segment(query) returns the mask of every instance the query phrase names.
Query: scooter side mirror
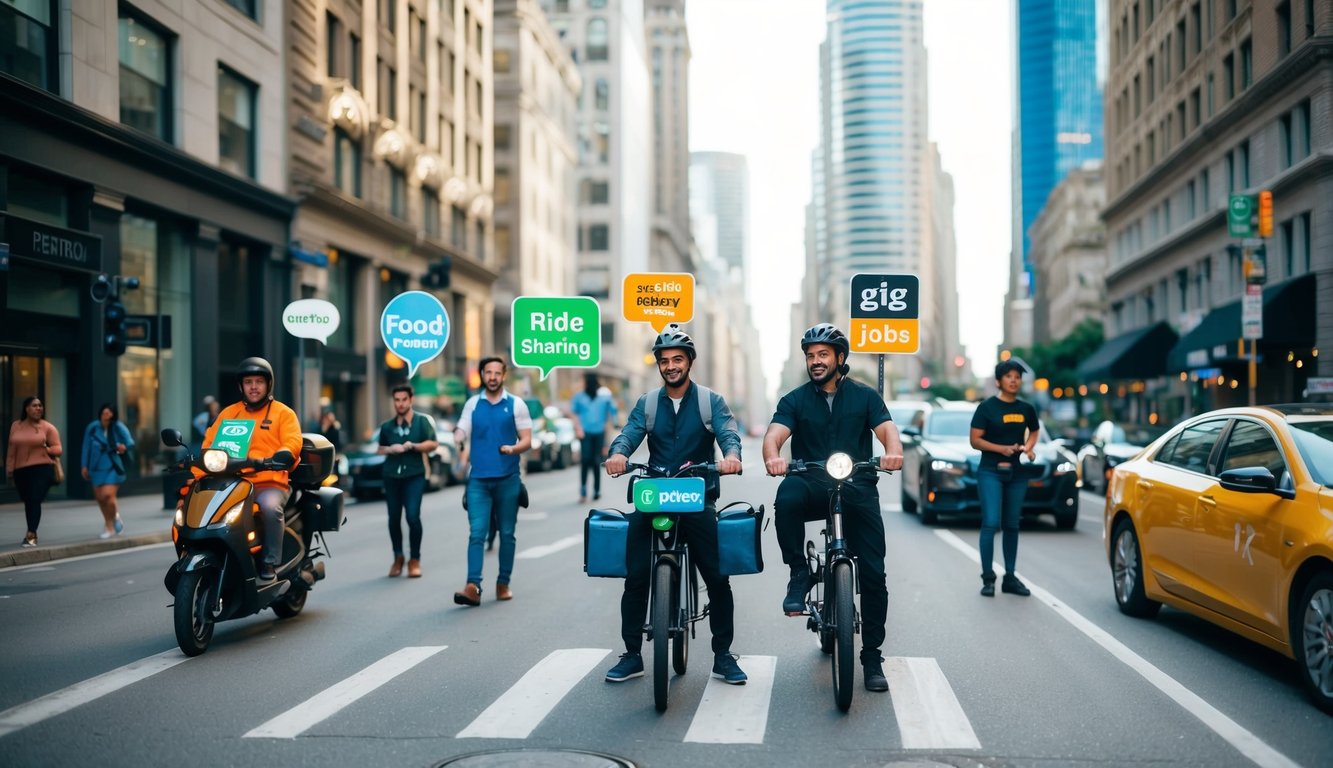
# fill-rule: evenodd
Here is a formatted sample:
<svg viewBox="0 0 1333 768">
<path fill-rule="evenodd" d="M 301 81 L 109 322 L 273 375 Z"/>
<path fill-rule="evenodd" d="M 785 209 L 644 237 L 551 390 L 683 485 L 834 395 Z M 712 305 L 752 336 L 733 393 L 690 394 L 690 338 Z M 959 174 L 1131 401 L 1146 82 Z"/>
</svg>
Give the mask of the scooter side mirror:
<svg viewBox="0 0 1333 768">
<path fill-rule="evenodd" d="M 288 449 L 282 449 L 275 453 L 271 461 L 278 467 L 284 470 L 289 469 L 296 463 L 295 457 Z"/>
<path fill-rule="evenodd" d="M 177 429 L 172 428 L 162 429 L 160 434 L 161 440 L 164 445 L 171 447 L 180 447 L 184 445 L 181 432 Z"/>
</svg>

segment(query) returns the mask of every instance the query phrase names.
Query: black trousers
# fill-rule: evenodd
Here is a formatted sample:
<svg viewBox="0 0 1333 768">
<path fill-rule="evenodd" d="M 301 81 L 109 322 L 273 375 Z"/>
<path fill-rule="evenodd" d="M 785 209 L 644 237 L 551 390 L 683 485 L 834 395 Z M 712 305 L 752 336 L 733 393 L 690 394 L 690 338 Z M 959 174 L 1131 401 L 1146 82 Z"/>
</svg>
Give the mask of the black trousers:
<svg viewBox="0 0 1333 768">
<path fill-rule="evenodd" d="M 585 432 L 585 436 L 581 439 L 580 454 L 580 496 L 587 496 L 587 476 L 591 474 L 593 479 L 594 495 L 600 496 L 602 451 L 605 441 L 605 433 L 594 434 Z"/>
<path fill-rule="evenodd" d="M 678 524 L 683 540 L 688 542 L 691 561 L 697 568 L 707 588 L 712 649 L 715 654 L 729 653 L 734 636 L 734 602 L 729 579 L 719 572 L 717 525 L 715 507 L 710 502 L 703 512 L 679 515 Z M 643 629 L 648 607 L 652 562 L 652 513 L 630 513 L 627 543 L 627 576 L 621 603 L 622 637 L 627 651 L 637 653 L 641 651 L 644 636 Z"/>
<path fill-rule="evenodd" d="M 861 662 L 882 661 L 880 649 L 885 639 L 888 601 L 885 566 L 886 542 L 877 489 L 874 485 L 845 484 L 843 488 L 842 500 L 844 536 L 852 553 L 857 559 L 862 609 L 862 639 Z M 806 522 L 827 519 L 831 485 L 803 476 L 787 476 L 780 484 L 775 501 L 775 525 L 784 563 L 793 568 L 807 568 L 804 550 Z"/>
<path fill-rule="evenodd" d="M 28 531 L 36 533 L 41 520 L 42 504 L 54 482 L 54 465 L 47 463 L 14 469 L 13 476 L 16 489 L 24 504 L 26 522 Z"/>
</svg>

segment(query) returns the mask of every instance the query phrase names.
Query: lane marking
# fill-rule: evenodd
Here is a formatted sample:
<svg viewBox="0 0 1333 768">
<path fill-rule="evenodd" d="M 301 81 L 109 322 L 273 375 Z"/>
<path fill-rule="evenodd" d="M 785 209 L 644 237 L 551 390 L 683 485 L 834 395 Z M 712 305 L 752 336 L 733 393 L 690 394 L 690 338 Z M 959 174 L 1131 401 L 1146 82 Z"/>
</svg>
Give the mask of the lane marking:
<svg viewBox="0 0 1333 768">
<path fill-rule="evenodd" d="M 190 659 L 176 648 L 134 662 L 4 711 L 0 713 L 0 737 L 58 715 L 112 693 L 186 661 Z"/>
<path fill-rule="evenodd" d="M 980 743 L 943 672 L 934 658 L 890 657 L 885 662 L 884 669 L 890 686 L 891 698 L 904 749 L 980 749 Z"/>
<path fill-rule="evenodd" d="M 52 569 L 57 565 L 132 553 L 161 548 L 174 547 L 173 542 L 167 541 L 82 555 L 41 561 L 27 564 L 0 567 L 0 573 L 15 571 L 42 569 Z"/>
<path fill-rule="evenodd" d="M 517 559 L 535 559 L 549 555 L 582 543 L 585 536 L 581 533 L 560 539 L 550 544 L 536 546 L 524 550 L 516 554 Z"/>
<path fill-rule="evenodd" d="M 749 678 L 744 686 L 727 685 L 724 681 L 710 676 L 685 738 L 685 742 L 728 744 L 763 744 L 774 681 L 777 657 L 741 655 L 737 661 Z"/>
<path fill-rule="evenodd" d="M 1263 768 L 1299 768 L 1299 764 L 1279 752 L 1125 645 L 1109 633 L 1074 610 L 1046 590 L 1023 578 L 1035 598 L 1051 607 L 1058 615 L 1129 667 L 1234 747 L 1239 752 Z M 950 531 L 935 530 L 936 535 L 980 566 L 980 553 Z"/>
<path fill-rule="evenodd" d="M 610 649 L 559 649 L 551 653 L 526 672 L 513 686 L 490 705 L 470 724 L 457 734 L 457 738 L 527 738 L 537 726 L 589 671 L 610 653 Z"/>
<path fill-rule="evenodd" d="M 549 518 L 549 513 L 542 510 L 534 510 L 530 511 L 521 511 L 517 513 L 517 521 L 531 521 L 544 520 Z"/>
<path fill-rule="evenodd" d="M 359 672 L 328 688 L 300 704 L 244 734 L 242 738 L 283 738 L 292 739 L 425 660 L 444 650 L 448 646 L 423 646 L 403 648 L 377 661 Z"/>
</svg>

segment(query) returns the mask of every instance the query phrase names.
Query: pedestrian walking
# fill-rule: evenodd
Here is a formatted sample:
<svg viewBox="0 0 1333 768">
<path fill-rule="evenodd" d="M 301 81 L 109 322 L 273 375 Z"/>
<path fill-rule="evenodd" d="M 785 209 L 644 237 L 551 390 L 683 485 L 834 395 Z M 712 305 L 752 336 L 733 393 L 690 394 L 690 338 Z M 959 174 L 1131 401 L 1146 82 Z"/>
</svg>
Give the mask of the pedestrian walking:
<svg viewBox="0 0 1333 768">
<path fill-rule="evenodd" d="M 600 499 L 601 474 L 598 470 L 606 449 L 606 431 L 615 411 L 615 404 L 608 389 L 600 387 L 596 374 L 588 373 L 585 377 L 585 390 L 575 395 L 571 402 L 571 410 L 574 417 L 575 435 L 580 441 L 579 504 L 585 503 L 588 498 L 588 475 L 593 477 L 593 499 Z"/>
<path fill-rule="evenodd" d="M 405 512 L 409 532 L 407 574 L 409 578 L 419 578 L 422 574 L 420 562 L 422 537 L 421 506 L 429 463 L 428 455 L 438 447 L 434 422 L 428 415 L 415 412 L 412 407 L 415 390 L 409 385 L 401 384 L 392 388 L 392 401 L 395 415 L 380 426 L 377 452 L 386 457 L 382 469 L 390 539 L 394 557 L 388 576 L 395 577 L 402 576 L 405 558 L 402 537 L 402 519 Z"/>
<path fill-rule="evenodd" d="M 340 422 L 332 409 L 325 409 L 321 415 L 319 425 L 319 432 L 333 445 L 336 454 L 341 454 L 343 441 L 342 434 L 342 428 Z"/>
<path fill-rule="evenodd" d="M 977 473 L 977 483 L 982 512 L 979 547 L 982 569 L 981 596 L 994 597 L 996 575 L 993 569 L 993 540 L 997 527 L 1002 530 L 1002 548 L 1006 572 L 1001 585 L 1002 592 L 1025 596 L 1031 592 L 1018 578 L 1015 572 L 1021 514 L 1028 480 L 1020 468 L 1020 456 L 1032 461 L 1040 427 L 1035 408 L 1018 398 L 1024 367 L 1015 360 L 1005 360 L 996 365 L 994 373 L 999 393 L 978 405 L 971 422 L 970 445 L 982 453 Z"/>
<path fill-rule="evenodd" d="M 484 553 L 483 549 L 491 524 L 492 509 L 497 510 L 500 535 L 499 561 L 496 585 L 496 600 L 512 600 L 510 585 L 516 544 L 515 532 L 521 487 L 520 455 L 531 447 L 532 420 L 527 405 L 504 389 L 507 366 L 500 357 L 487 357 L 479 363 L 484 392 L 470 397 L 462 409 L 455 434 L 456 443 L 462 447 L 464 461 L 471 461 L 471 469 L 465 493 L 469 525 L 467 557 L 467 584 L 453 596 L 456 604 L 471 606 L 480 605 Z"/>
<path fill-rule="evenodd" d="M 81 459 L 81 476 L 92 485 L 94 494 L 103 518 L 104 530 L 99 534 L 99 538 L 106 539 L 123 532 L 123 522 L 119 514 L 117 497 L 119 488 L 127 478 L 127 451 L 135 445 L 129 430 L 118 418 L 118 411 L 112 403 L 104 403 L 99 409 L 97 417 L 86 428 L 83 437 Z"/>
<path fill-rule="evenodd" d="M 208 429 L 216 419 L 221 409 L 220 404 L 214 396 L 208 395 L 202 399 L 203 409 L 193 417 L 192 424 L 195 434 L 195 440 L 201 443 L 204 439 Z"/>
<path fill-rule="evenodd" d="M 57 478 L 63 449 L 57 428 L 44 418 L 45 410 L 43 401 L 38 396 L 29 396 L 22 403 L 22 417 L 11 424 L 6 460 L 6 473 L 16 488 L 24 504 L 27 529 L 22 543 L 22 547 L 35 547 L 38 543 L 38 528 L 40 523 L 43 503 L 52 485 L 64 478 Z"/>
</svg>

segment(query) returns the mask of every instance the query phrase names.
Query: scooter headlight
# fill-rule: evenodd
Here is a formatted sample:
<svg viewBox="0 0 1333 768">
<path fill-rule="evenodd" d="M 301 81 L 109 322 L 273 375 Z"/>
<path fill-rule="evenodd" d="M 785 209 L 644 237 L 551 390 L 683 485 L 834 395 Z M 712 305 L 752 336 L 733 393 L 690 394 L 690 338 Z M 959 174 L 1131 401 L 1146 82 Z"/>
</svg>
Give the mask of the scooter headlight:
<svg viewBox="0 0 1333 768">
<path fill-rule="evenodd" d="M 178 527 L 184 526 L 185 522 L 185 516 L 183 507 L 175 510 L 174 519 L 174 525 Z"/>
<path fill-rule="evenodd" d="M 850 476 L 854 467 L 854 463 L 851 457 L 847 454 L 839 452 L 832 455 L 828 458 L 825 464 L 825 468 L 828 475 L 835 480 L 843 480 Z"/>
<path fill-rule="evenodd" d="M 202 462 L 205 469 L 209 472 L 220 472 L 226 469 L 229 458 L 228 454 L 224 450 L 210 449 L 204 452 Z"/>
<path fill-rule="evenodd" d="M 224 514 L 223 524 L 229 527 L 235 524 L 240 517 L 244 509 L 245 504 L 243 501 L 236 504 Z"/>
</svg>

